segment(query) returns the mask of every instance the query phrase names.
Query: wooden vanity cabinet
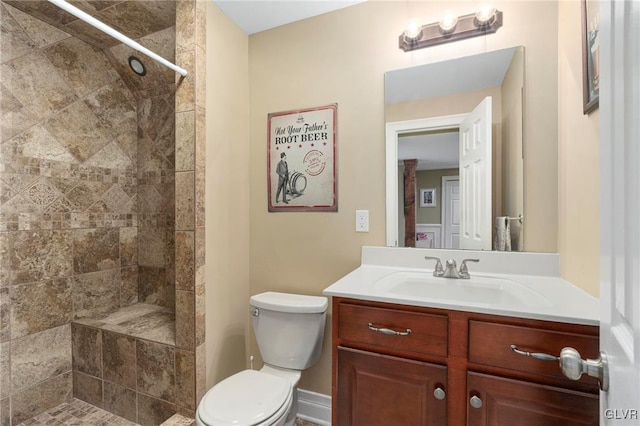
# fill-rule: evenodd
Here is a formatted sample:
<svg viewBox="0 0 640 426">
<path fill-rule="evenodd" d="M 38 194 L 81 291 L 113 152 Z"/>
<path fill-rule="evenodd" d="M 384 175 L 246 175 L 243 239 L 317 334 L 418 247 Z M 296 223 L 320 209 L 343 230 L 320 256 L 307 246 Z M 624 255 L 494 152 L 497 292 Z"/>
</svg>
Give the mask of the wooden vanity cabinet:
<svg viewBox="0 0 640 426">
<path fill-rule="evenodd" d="M 597 380 L 587 377 L 574 382 L 563 376 L 557 362 L 546 362 L 516 354 L 511 349 L 512 344 L 525 351 L 542 352 L 557 355 L 564 346 L 574 346 L 585 358 L 598 358 L 598 327 L 374 302 L 333 297 L 333 343 L 332 424 L 336 426 L 443 425 L 456 426 L 468 425 L 497 426 L 594 425 L 598 423 L 599 396 Z"/>
</svg>

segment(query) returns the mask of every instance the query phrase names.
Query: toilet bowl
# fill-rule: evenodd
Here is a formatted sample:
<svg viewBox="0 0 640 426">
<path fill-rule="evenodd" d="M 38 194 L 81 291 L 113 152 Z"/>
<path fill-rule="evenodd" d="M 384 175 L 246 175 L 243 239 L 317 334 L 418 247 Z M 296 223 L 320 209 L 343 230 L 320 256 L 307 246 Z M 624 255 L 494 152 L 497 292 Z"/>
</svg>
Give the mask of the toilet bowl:
<svg viewBox="0 0 640 426">
<path fill-rule="evenodd" d="M 292 407 L 294 386 L 288 380 L 261 371 L 245 370 L 224 380 L 209 390 L 202 399 L 197 411 L 196 422 L 197 426 L 228 426 L 232 425 L 253 426 L 283 426 Z"/>
<path fill-rule="evenodd" d="M 249 369 L 239 372 L 215 385 L 204 396 L 196 409 L 196 426 L 293 426 L 297 412 L 297 386 L 302 371 L 316 363 L 321 352 L 328 302 L 325 297 L 297 295 L 285 293 L 267 292 L 251 297 L 250 306 L 253 327 L 259 349 L 265 364 L 261 370 L 257 371 Z"/>
</svg>

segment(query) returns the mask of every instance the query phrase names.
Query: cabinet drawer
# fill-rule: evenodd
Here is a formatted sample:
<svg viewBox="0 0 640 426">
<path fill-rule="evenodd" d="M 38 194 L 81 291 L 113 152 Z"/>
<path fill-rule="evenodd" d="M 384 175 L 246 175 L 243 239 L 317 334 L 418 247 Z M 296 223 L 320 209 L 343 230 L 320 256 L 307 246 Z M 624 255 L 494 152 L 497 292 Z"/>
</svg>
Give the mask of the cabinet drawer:
<svg viewBox="0 0 640 426">
<path fill-rule="evenodd" d="M 447 356 L 447 344 L 448 322 L 447 316 L 397 310 L 385 308 L 372 307 L 340 302 L 338 316 L 338 337 L 342 340 L 385 348 L 395 353 L 404 352 L 410 352 L 445 357 Z M 384 328 L 404 332 L 411 330 L 408 335 L 391 335 L 372 330 L 369 325 L 378 328 Z"/>
<path fill-rule="evenodd" d="M 597 358 L 599 354 L 599 345 L 598 336 L 571 332 L 470 320 L 469 325 L 469 362 L 532 374 L 561 378 L 565 378 L 560 369 L 558 362 L 550 361 L 543 361 L 517 354 L 510 349 L 511 345 L 515 345 L 521 350 L 531 352 L 538 352 L 558 356 L 562 348 L 569 346 L 576 348 L 581 354 L 583 358 Z M 582 380 L 591 381 L 591 378 L 583 376 Z"/>
</svg>

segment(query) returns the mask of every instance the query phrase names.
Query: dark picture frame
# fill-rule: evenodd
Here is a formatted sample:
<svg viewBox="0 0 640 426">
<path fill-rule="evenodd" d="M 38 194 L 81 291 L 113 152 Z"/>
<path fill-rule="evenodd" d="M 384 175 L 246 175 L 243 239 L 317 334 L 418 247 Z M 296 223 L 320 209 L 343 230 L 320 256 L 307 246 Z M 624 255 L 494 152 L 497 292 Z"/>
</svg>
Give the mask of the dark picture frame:
<svg viewBox="0 0 640 426">
<path fill-rule="evenodd" d="M 599 104 L 599 3 L 597 0 L 581 0 L 582 16 L 582 58 L 583 80 L 583 114 L 588 114 L 598 108 Z"/>
</svg>

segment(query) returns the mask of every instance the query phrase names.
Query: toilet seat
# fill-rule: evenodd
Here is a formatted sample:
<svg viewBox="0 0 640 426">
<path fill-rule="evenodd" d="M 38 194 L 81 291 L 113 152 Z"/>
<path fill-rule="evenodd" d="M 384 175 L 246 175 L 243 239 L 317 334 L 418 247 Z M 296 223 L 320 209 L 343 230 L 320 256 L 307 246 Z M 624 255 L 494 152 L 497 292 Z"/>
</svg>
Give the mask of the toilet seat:
<svg viewBox="0 0 640 426">
<path fill-rule="evenodd" d="M 253 370 L 245 370 L 224 380 L 216 385 L 207 392 L 199 405 L 198 414 L 199 420 L 206 425 L 211 426 L 226 425 L 251 426 L 273 425 L 279 418 L 285 416 L 293 401 L 293 387 L 290 382 L 280 377 Z"/>
</svg>

